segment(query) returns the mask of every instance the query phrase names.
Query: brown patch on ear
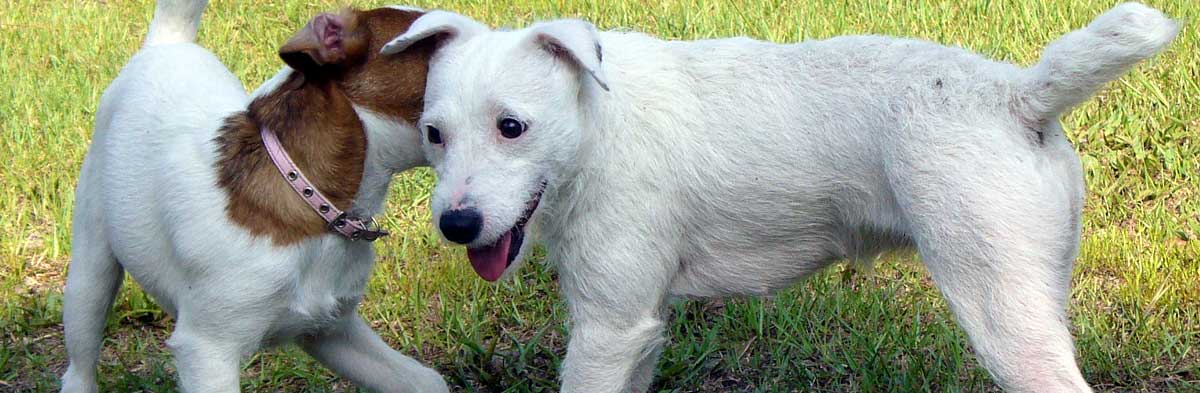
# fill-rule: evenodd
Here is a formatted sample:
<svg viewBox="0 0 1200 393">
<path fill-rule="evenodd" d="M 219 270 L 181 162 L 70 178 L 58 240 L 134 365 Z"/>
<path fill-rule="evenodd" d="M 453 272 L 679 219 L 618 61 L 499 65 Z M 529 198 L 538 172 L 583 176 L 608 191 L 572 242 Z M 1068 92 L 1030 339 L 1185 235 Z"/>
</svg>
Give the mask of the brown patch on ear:
<svg viewBox="0 0 1200 393">
<path fill-rule="evenodd" d="M 331 84 L 305 83 L 301 89 L 280 89 L 254 100 L 246 111 L 227 118 L 215 141 L 218 149 L 218 185 L 228 193 L 227 214 L 232 221 L 257 236 L 269 236 L 276 245 L 289 245 L 309 237 L 327 233 L 326 224 L 290 187 L 276 169 L 265 150 L 259 128 L 265 125 L 278 134 L 285 149 L 296 164 L 322 193 L 337 207 L 343 210 L 349 209 L 360 185 L 366 153 L 366 139 L 361 123 L 350 102 L 340 90 Z M 304 78 L 296 73 L 291 78 Z"/>
<path fill-rule="evenodd" d="M 366 59 L 351 72 L 347 74 L 343 84 L 348 94 L 355 103 L 377 113 L 415 123 L 422 112 L 428 62 L 436 47 L 435 39 L 419 43 L 399 54 L 385 55 L 378 53 L 386 43 L 405 32 L 422 13 L 391 8 L 380 8 L 359 12 L 360 31 L 365 35 L 363 42 Z"/>
<path fill-rule="evenodd" d="M 329 73 L 362 60 L 365 54 L 365 47 L 363 33 L 358 24 L 358 12 L 347 9 L 336 15 L 326 13 L 318 15 L 309 21 L 307 25 L 291 37 L 279 50 L 279 57 L 292 68 L 310 77 Z"/>
</svg>

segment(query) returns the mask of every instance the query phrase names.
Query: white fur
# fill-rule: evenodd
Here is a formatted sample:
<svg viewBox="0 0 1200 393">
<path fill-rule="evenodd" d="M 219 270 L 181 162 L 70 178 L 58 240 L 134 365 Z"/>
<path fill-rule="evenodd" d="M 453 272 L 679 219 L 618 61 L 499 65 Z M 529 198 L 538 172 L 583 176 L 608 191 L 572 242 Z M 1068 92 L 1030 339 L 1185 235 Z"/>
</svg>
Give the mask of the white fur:
<svg viewBox="0 0 1200 393">
<path fill-rule="evenodd" d="M 406 11 L 422 13 L 426 11 L 420 7 L 401 5 L 389 5 L 384 7 L 395 9 L 402 11 Z"/>
<path fill-rule="evenodd" d="M 226 212 L 227 195 L 216 184 L 217 146 L 212 142 L 225 117 L 244 109 L 250 101 L 238 80 L 208 51 L 192 43 L 203 1 L 160 1 L 152 30 L 173 31 L 172 39 L 154 39 L 130 60 L 101 98 L 92 145 L 85 159 L 76 192 L 71 264 L 65 292 L 64 322 L 70 365 L 63 379 L 63 392 L 97 391 L 95 374 L 106 316 L 126 270 L 177 322 L 167 344 L 175 356 L 182 389 L 195 392 L 230 392 L 239 390 L 240 360 L 261 348 L 297 340 L 308 353 L 344 377 L 372 390 L 423 392 L 448 390 L 440 374 L 391 349 L 368 326 L 355 311 L 374 262 L 373 245 L 328 234 L 286 247 L 273 246 L 268 238 L 254 236 L 228 219 Z M 352 210 L 369 216 L 381 211 L 392 174 L 424 163 L 416 133 L 410 124 L 386 119 L 360 109 L 369 142 L 364 177 Z M 286 68 L 265 87 L 270 88 L 291 70 Z"/>
<path fill-rule="evenodd" d="M 584 21 L 561 21 L 538 24 L 522 30 L 453 35 L 432 60 L 422 125 L 440 128 L 444 145 L 424 145 L 439 179 L 431 202 L 435 220 L 452 205 L 478 208 L 486 218 L 482 234 L 471 246 L 489 245 L 511 227 L 542 179 L 549 186 L 534 219 L 556 267 L 573 320 L 561 387 L 566 392 L 645 391 L 663 339 L 663 305 L 670 296 L 762 295 L 774 292 L 842 259 L 871 259 L 886 249 L 915 246 L 982 362 L 1000 386 L 1013 391 L 1090 391 L 1076 364 L 1066 314 L 1071 269 L 1078 250 L 1084 187 L 1079 161 L 1056 117 L 1141 60 L 1161 51 L 1179 27 L 1157 11 L 1138 4 L 1124 4 L 1050 45 L 1041 62 L 1030 70 L 992 61 L 963 50 L 920 41 L 876 36 L 843 37 L 785 45 L 740 38 L 691 42 L 663 41 L 640 33 L 596 32 Z M 495 127 L 501 116 L 514 116 L 530 125 L 518 139 L 501 138 Z M 549 49 L 538 35 L 551 25 L 553 35 L 577 43 Z M 415 42 L 406 33 L 395 42 Z M 426 32 L 440 29 L 418 21 Z"/>
</svg>

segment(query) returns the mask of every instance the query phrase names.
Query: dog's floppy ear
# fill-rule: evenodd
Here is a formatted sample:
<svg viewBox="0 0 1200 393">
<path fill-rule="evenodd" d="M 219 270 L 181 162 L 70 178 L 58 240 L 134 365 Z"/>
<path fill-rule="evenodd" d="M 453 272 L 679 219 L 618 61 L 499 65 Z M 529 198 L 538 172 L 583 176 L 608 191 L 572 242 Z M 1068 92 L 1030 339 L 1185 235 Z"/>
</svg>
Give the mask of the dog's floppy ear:
<svg viewBox="0 0 1200 393">
<path fill-rule="evenodd" d="M 279 51 L 280 58 L 292 68 L 308 75 L 327 65 L 340 64 L 346 61 L 348 57 L 347 38 L 347 21 L 345 16 L 325 13 L 316 16 L 309 23 L 286 42 Z"/>
<path fill-rule="evenodd" d="M 537 24 L 533 27 L 531 34 L 536 44 L 551 54 L 577 66 L 595 80 L 602 89 L 609 90 L 606 77 L 602 69 L 602 48 L 598 40 L 595 27 L 590 23 L 580 20 L 559 20 Z"/>
<path fill-rule="evenodd" d="M 456 13 L 438 10 L 434 10 L 423 15 L 413 22 L 407 31 L 384 45 L 381 50 L 381 54 L 388 55 L 402 52 L 418 42 L 435 36 L 443 44 L 452 40 L 461 39 L 489 31 L 488 27 L 468 17 Z"/>
</svg>

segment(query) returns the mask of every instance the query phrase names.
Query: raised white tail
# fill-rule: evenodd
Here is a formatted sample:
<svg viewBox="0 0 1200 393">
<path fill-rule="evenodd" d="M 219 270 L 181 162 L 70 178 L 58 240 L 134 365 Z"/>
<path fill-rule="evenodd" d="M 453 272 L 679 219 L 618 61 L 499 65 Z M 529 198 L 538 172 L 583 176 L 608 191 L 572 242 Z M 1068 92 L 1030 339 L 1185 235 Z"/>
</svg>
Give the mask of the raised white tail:
<svg viewBox="0 0 1200 393">
<path fill-rule="evenodd" d="M 1040 121 L 1055 117 L 1083 102 L 1108 82 L 1119 77 L 1135 64 L 1156 54 L 1165 48 L 1178 33 L 1180 25 L 1159 11 L 1138 3 L 1124 3 L 1102 14 L 1084 28 L 1068 33 L 1046 47 L 1039 62 L 1025 71 L 1020 98 L 1023 115 L 1034 121 Z"/>
<path fill-rule="evenodd" d="M 197 34 L 202 14 L 207 5 L 208 0 L 158 0 L 156 5 L 154 14 L 144 46 L 193 42 Z"/>
</svg>

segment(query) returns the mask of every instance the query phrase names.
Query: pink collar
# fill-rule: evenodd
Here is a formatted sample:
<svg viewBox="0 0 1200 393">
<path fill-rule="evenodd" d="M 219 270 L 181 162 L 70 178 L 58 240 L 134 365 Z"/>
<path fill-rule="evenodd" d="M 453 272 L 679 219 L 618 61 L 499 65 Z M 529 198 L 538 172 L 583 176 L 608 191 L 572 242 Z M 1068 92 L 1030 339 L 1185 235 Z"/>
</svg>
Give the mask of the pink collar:
<svg viewBox="0 0 1200 393">
<path fill-rule="evenodd" d="M 351 240 L 360 240 L 373 241 L 389 233 L 379 229 L 373 218 L 365 221 L 361 218 L 349 215 L 336 207 L 318 190 L 311 183 L 294 163 L 283 147 L 276 133 L 263 126 L 260 133 L 267 151 L 275 166 L 293 190 L 317 213 L 324 219 L 329 230 L 340 234 Z"/>
</svg>

